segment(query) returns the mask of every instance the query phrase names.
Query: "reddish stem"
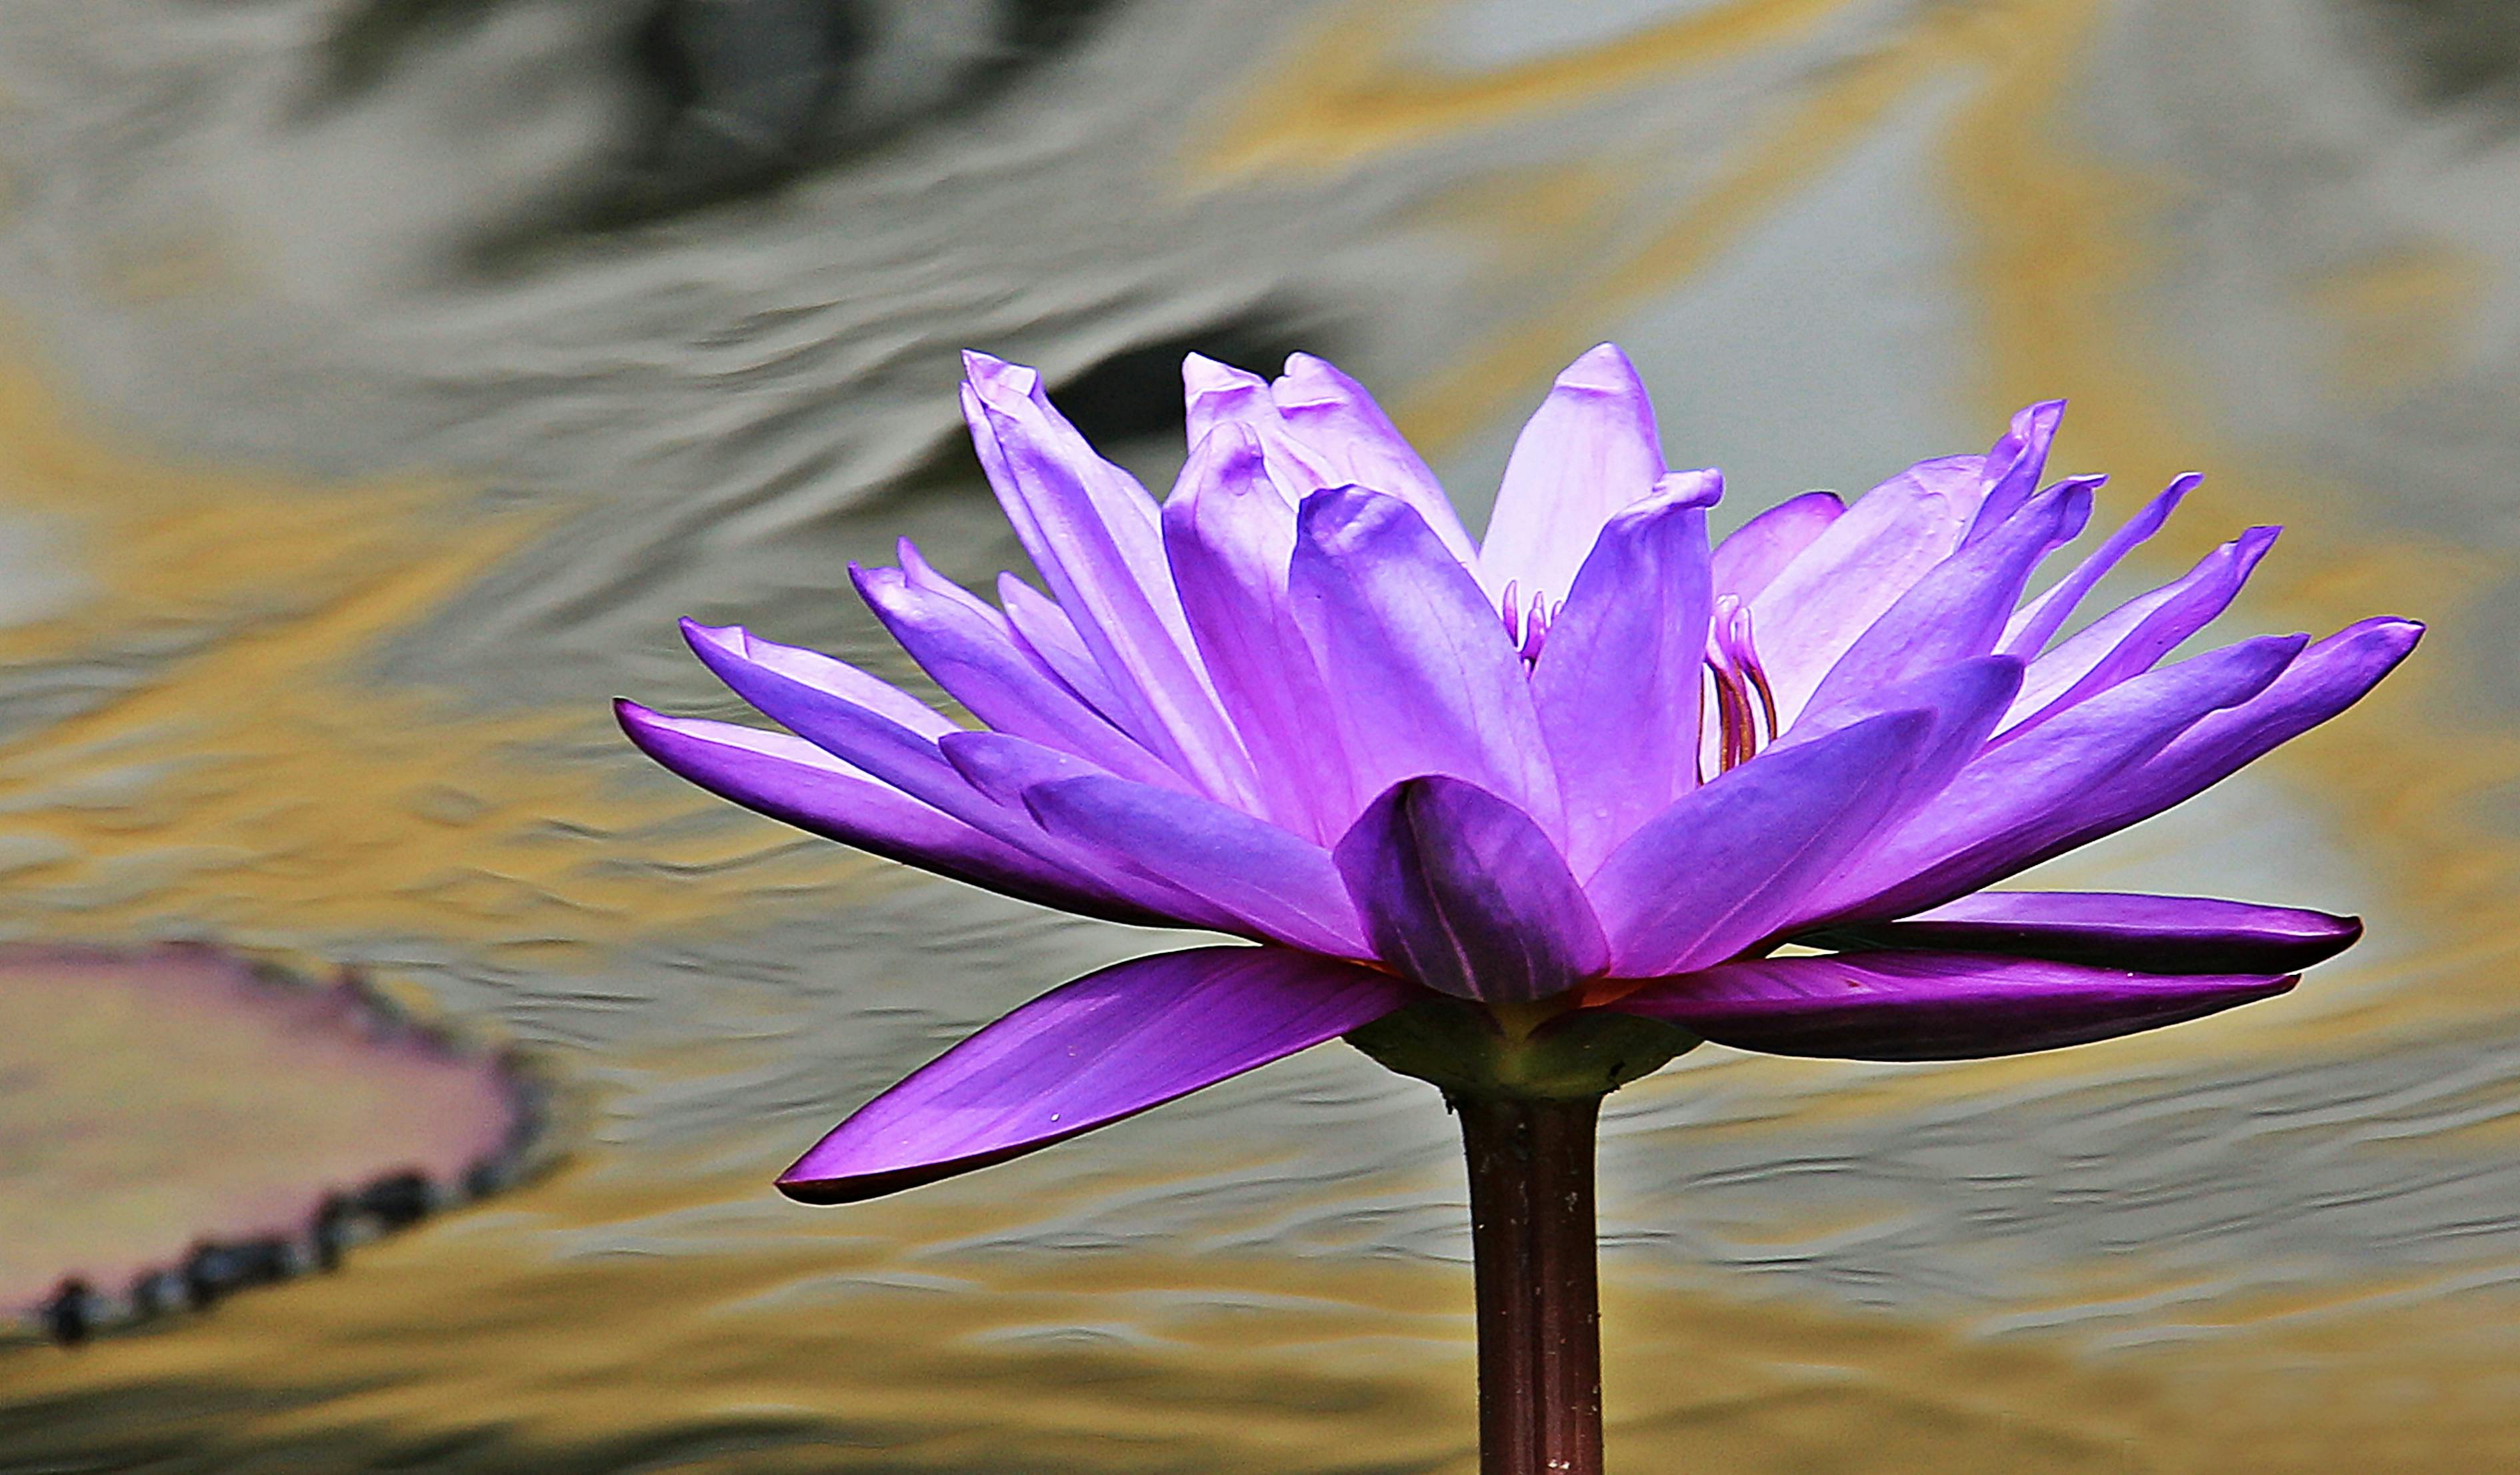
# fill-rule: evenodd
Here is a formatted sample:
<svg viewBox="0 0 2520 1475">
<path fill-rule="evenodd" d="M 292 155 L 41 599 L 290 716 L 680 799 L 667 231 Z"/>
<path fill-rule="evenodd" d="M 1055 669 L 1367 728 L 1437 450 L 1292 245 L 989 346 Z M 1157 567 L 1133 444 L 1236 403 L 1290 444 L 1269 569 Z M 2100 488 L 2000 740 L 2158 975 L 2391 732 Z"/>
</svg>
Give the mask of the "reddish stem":
<svg viewBox="0 0 2520 1475">
<path fill-rule="evenodd" d="M 1481 1475 L 1600 1475 L 1602 1449 L 1594 1173 L 1599 1098 L 1557 1099 L 1456 1097 L 1468 1164 L 1477 1314 Z"/>
</svg>

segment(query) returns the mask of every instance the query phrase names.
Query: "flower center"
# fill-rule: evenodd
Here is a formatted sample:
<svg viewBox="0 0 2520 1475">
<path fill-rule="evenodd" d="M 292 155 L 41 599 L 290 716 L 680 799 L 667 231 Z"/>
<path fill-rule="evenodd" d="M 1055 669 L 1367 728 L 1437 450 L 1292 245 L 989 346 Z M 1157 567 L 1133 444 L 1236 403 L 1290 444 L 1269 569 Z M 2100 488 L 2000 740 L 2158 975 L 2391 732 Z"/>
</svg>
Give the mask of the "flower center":
<svg viewBox="0 0 2520 1475">
<path fill-rule="evenodd" d="M 1713 734 L 1719 774 L 1746 761 L 1778 735 L 1778 714 L 1774 693 L 1756 651 L 1750 613 L 1736 595 L 1718 597 L 1710 626 L 1705 664 L 1714 687 L 1714 700 L 1708 714 L 1715 724 Z M 1701 738 L 1699 779 L 1704 782 L 1704 742 Z"/>
<path fill-rule="evenodd" d="M 1552 604 L 1544 592 L 1534 591 L 1526 609 L 1520 602 L 1518 581 L 1509 580 L 1502 594 L 1500 612 L 1508 638 L 1515 643 L 1527 673 L 1539 657 L 1552 622 L 1562 607 L 1562 602 Z"/>
</svg>

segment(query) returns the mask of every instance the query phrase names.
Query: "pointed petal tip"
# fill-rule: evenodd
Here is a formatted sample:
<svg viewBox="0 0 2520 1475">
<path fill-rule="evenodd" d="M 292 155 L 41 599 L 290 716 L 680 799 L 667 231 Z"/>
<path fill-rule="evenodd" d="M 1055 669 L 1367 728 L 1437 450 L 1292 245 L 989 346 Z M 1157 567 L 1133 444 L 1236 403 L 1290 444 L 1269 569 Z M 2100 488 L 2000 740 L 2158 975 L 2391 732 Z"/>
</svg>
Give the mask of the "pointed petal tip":
<svg viewBox="0 0 2520 1475">
<path fill-rule="evenodd" d="M 1617 393 L 1643 393 L 1641 377 L 1631 359 L 1617 344 L 1604 342 L 1587 350 L 1557 375 L 1553 383 L 1556 388 Z"/>
<path fill-rule="evenodd" d="M 1721 501 L 1725 491 L 1724 478 L 1721 469 L 1710 467 L 1670 472 L 1658 479 L 1646 500 L 1680 506 L 1713 507 Z"/>
</svg>

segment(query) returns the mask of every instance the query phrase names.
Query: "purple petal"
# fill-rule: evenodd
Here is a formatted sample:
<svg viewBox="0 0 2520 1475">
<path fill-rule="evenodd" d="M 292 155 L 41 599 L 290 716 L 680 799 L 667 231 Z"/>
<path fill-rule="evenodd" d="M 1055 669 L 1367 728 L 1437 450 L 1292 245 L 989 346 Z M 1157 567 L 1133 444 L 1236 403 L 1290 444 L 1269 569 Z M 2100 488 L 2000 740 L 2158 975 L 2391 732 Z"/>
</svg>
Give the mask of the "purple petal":
<svg viewBox="0 0 2520 1475">
<path fill-rule="evenodd" d="M 1098 455 L 1048 402 L 1033 372 L 967 353 L 966 412 L 981 461 L 1016 533 L 1126 710 L 1111 714 L 1128 732 L 1208 793 L 1249 799 L 1253 782 L 1248 760 L 1208 691 L 1163 554 L 1157 508 L 1132 478 Z"/>
<path fill-rule="evenodd" d="M 1581 569 L 1532 671 L 1531 689 L 1561 785 L 1567 812 L 1569 865 L 1587 874 L 1637 827 L 1694 785 L 1703 656 L 1712 602 L 1704 511 L 1721 493 L 1720 474 L 1696 471 L 1665 477 L 1653 496 L 1612 517 Z"/>
<path fill-rule="evenodd" d="M 1682 797 L 1630 838 L 1584 886 L 1610 944 L 1613 973 L 1627 978 L 1678 973 L 1722 959 L 1768 934 L 1796 911 L 1802 892 L 1828 875 L 1899 802 L 1901 785 L 1935 725 L 1932 713 L 1903 712 L 1877 716 L 1803 744 L 1771 750 Z"/>
<path fill-rule="evenodd" d="M 1616 346 L 1604 344 L 1585 353 L 1558 376 L 1549 395 L 1520 433 L 1504 475 L 1477 567 L 1482 583 L 1493 594 L 1514 581 L 1525 594 L 1562 600 L 1608 517 L 1647 495 L 1665 470 L 1651 402 L 1632 364 Z"/>
<path fill-rule="evenodd" d="M 1165 917 L 921 803 L 875 779 L 801 738 L 711 721 L 668 717 L 628 701 L 616 701 L 616 714 L 625 733 L 644 753 L 676 774 L 730 801 L 799 828 L 931 872 L 1059 909 L 1144 925 L 1165 925 Z"/>
<path fill-rule="evenodd" d="M 2064 482 L 2030 502 L 1998 529 L 1928 571 L 1858 638 L 1814 691 L 1805 710 L 1811 717 L 1823 720 L 1834 708 L 1859 704 L 1869 694 L 1961 661 L 1993 653 L 2032 573 L 2042 558 L 2077 533 L 2092 509 L 2089 485 Z"/>
<path fill-rule="evenodd" d="M 1221 702 L 1253 756 L 1264 815 L 1324 844 L 1339 834 L 1363 801 L 1352 788 L 1324 679 L 1290 606 L 1286 580 L 1294 544 L 1294 517 L 1268 481 L 1258 440 L 1245 429 L 1229 426 L 1200 440 L 1163 516 L 1166 548 L 1191 626 Z"/>
<path fill-rule="evenodd" d="M 2092 588 L 2132 551 L 2156 533 L 2202 478 L 2194 473 L 2179 477 L 2086 558 L 2068 576 L 2019 611 L 2008 623 L 2000 650 L 2029 660 L 2040 655 Z"/>
<path fill-rule="evenodd" d="M 1964 545 L 1991 535 L 2029 501 L 2045 469 L 2052 440 L 2066 405 L 2061 399 L 2030 404 L 2015 413 L 2004 436 L 1999 438 L 1986 457 L 1987 491 L 1963 541 Z"/>
<path fill-rule="evenodd" d="M 1294 614 L 1331 685 L 1356 794 L 1378 794 L 1404 778 L 1444 773 L 1479 785 L 1524 810 L 1552 835 L 1563 827 L 1563 810 L 1521 659 L 1476 582 L 1407 505 L 1391 497 L 1348 489 L 1316 493 L 1302 507 L 1289 577 Z"/>
<path fill-rule="evenodd" d="M 1023 656 L 1000 614 L 965 591 L 936 587 L 940 580 L 917 580 L 902 571 L 852 566 L 850 573 L 863 599 L 896 640 L 932 679 L 991 727 L 1072 754 L 1109 771 L 1148 782 L 1187 788 L 1186 780 Z"/>
<path fill-rule="evenodd" d="M 2009 741 L 2047 719 L 2151 667 L 2228 607 L 2281 530 L 2263 526 L 2210 553 L 2184 576 L 2125 604 L 2032 663 L 2013 712 L 2007 715 L 2002 741 Z"/>
<path fill-rule="evenodd" d="M 1024 802 L 1048 832 L 1189 893 L 1224 912 L 1235 923 L 1220 930 L 1250 932 L 1311 951 L 1352 957 L 1367 957 L 1366 936 L 1328 851 L 1288 831 L 1204 799 L 1113 778 L 1089 776 L 1036 783 L 1024 790 Z"/>
<path fill-rule="evenodd" d="M 1286 423 L 1265 379 L 1193 353 L 1184 359 L 1187 443 L 1193 449 L 1192 462 L 1185 467 L 1168 506 L 1201 484 L 1196 451 L 1221 431 L 1248 441 L 1261 458 L 1263 484 L 1275 490 L 1277 519 L 1291 525 L 1293 511 L 1303 497 L 1323 488 L 1350 484 L 1352 480 L 1333 467 L 1331 459 L 1313 447 Z"/>
<path fill-rule="evenodd" d="M 1750 602 L 1761 659 L 1775 688 L 1783 721 L 1792 722 L 1823 676 L 1866 630 L 1930 569 L 1954 552 L 1979 505 L 1983 490 L 1984 457 L 1970 455 L 1922 462 L 1869 491 L 1833 521 Z"/>
<path fill-rule="evenodd" d="M 1422 985 L 1458 996 L 1509 1003 L 1553 996 L 1599 973 L 1608 957 L 1602 933 L 1564 860 L 1532 819 L 1493 794 L 1458 779 L 1427 776 L 1399 783 L 1371 804 L 1335 849 L 1336 864 L 1380 959 Z"/>
<path fill-rule="evenodd" d="M 2048 853 L 2053 842 L 2074 828 L 2082 802 L 2123 783 L 2124 776 L 2209 714 L 2250 700 L 2278 676 L 2306 643 L 2303 636 L 2268 636 L 2213 651 L 2127 681 L 1966 765 L 1940 795 L 1868 852 L 1848 875 L 1813 899 L 1822 910 L 1806 913 L 1890 920 L 1978 890 Z"/>
<path fill-rule="evenodd" d="M 1721 541 L 1712 554 L 1711 576 L 1715 592 L 1751 600 L 1844 512 L 1844 504 L 1834 492 L 1818 490 L 1801 494 L 1758 514 Z"/>
<path fill-rule="evenodd" d="M 2019 863 L 1964 889 L 1973 890 L 2035 861 L 2087 843 L 2183 802 L 2268 752 L 2350 708 L 2412 651 L 2423 633 L 2422 624 L 2391 616 L 2362 621 L 2308 648 L 2273 681 L 2249 700 L 2205 715 L 2130 772 L 2103 788 L 2087 789 L 2069 809 L 2053 838 Z"/>
<path fill-rule="evenodd" d="M 1055 602 L 1012 574 L 1001 574 L 997 587 L 1008 625 L 1021 649 L 1084 702 L 1105 717 L 1125 708 L 1072 623 Z"/>
<path fill-rule="evenodd" d="M 936 748 L 937 737 L 960 729 L 949 719 L 875 678 L 820 654 L 762 640 L 740 627 L 710 627 L 686 619 L 681 628 L 693 652 L 728 686 L 766 714 L 827 752 L 931 806 L 966 819 L 974 798 Z"/>
<path fill-rule="evenodd" d="M 1387 974 L 1284 949 L 1220 946 L 1154 956 L 1101 970 L 1035 999 L 976 1033 L 856 1112 L 778 1179 L 783 1193 L 810 1204 L 866 1200 L 999 1163 L 1136 1114 L 1362 1027 L 1405 1005 L 1418 991 Z"/>
<path fill-rule="evenodd" d="M 1299 439 L 1327 461 L 1342 483 L 1394 496 L 1411 506 L 1449 551 L 1466 566 L 1475 562 L 1474 547 L 1435 476 L 1365 389 L 1327 361 L 1298 352 L 1290 356 L 1271 392 L 1285 422 Z"/>
<path fill-rule="evenodd" d="M 2284 992 L 2297 981 L 2291 976 L 2150 975 L 2052 961 L 1936 952 L 1879 952 L 1733 962 L 1659 983 L 1608 1007 L 1675 1023 L 1717 1042 L 1772 1054 L 1890 1061 L 1982 1058 L 2079 1044 L 2182 1022 Z"/>
<path fill-rule="evenodd" d="M 2199 898 L 2095 893 L 1982 892 L 1902 921 L 1832 930 L 1827 941 L 1836 945 L 2001 954 L 2169 974 L 2279 974 L 2296 972 L 2342 952 L 2362 935 L 2361 919 L 2306 910 Z"/>
</svg>

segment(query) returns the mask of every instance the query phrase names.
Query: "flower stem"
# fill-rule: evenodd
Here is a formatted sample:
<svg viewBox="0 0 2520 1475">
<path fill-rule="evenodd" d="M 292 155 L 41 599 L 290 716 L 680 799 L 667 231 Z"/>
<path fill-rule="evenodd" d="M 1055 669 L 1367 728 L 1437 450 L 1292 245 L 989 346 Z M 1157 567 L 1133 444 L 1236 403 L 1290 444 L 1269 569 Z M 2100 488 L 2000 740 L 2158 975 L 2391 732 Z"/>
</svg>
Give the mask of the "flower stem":
<svg viewBox="0 0 2520 1475">
<path fill-rule="evenodd" d="M 1599 1097 L 1547 1098 L 1462 1095 L 1451 1102 L 1461 1122 L 1468 1167 L 1477 1319 L 1481 1475 L 1598 1475 L 1603 1465 L 1595 1205 L 1595 1141 Z"/>
</svg>

